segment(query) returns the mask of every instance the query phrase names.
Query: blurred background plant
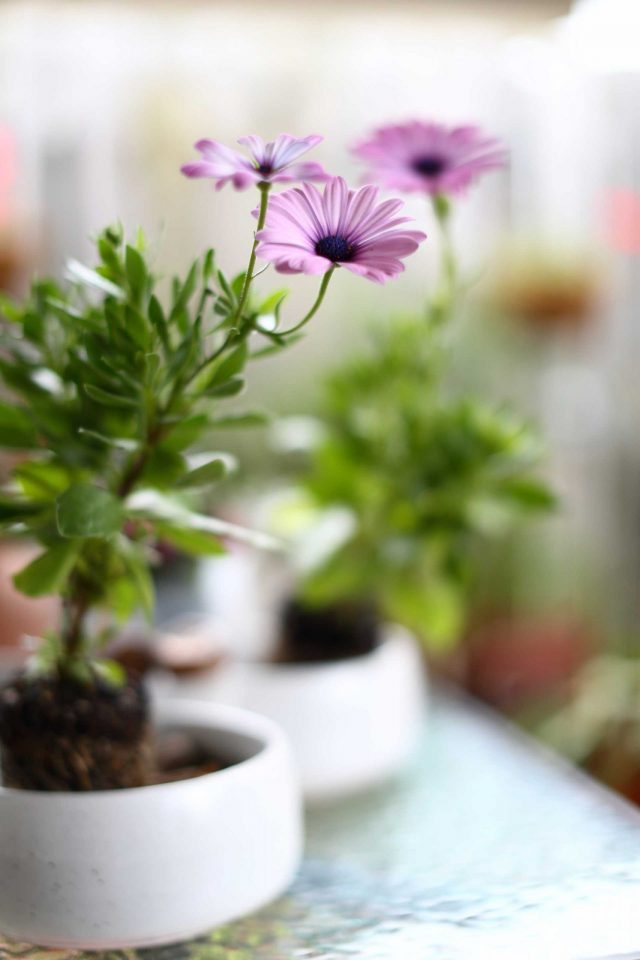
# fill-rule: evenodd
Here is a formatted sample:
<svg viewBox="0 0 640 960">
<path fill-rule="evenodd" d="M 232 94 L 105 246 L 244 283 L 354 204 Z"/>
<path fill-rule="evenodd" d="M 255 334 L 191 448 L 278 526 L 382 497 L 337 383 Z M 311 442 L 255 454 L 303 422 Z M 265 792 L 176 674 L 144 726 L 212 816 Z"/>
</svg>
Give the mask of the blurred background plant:
<svg viewBox="0 0 640 960">
<path fill-rule="evenodd" d="M 421 194 L 432 209 L 437 227 L 437 248 L 430 244 L 431 255 L 439 257 L 440 268 L 425 308 L 402 317 L 392 317 L 376 328 L 367 352 L 346 361 L 326 382 L 319 412 L 319 442 L 312 451 L 310 466 L 301 479 L 301 491 L 317 511 L 342 512 L 344 534 L 309 563 L 313 524 L 300 533 L 305 567 L 296 594 L 298 602 L 314 610 L 352 604 L 375 608 L 380 617 L 399 622 L 416 633 L 431 651 L 448 651 L 459 645 L 466 624 L 470 577 L 482 558 L 483 542 L 506 532 L 520 516 L 547 510 L 553 505 L 553 495 L 535 472 L 542 447 L 534 431 L 510 410 L 466 393 L 451 383 L 451 366 L 459 336 L 459 313 L 470 283 L 461 275 L 451 234 L 453 213 L 460 196 L 485 172 L 505 166 L 505 152 L 502 144 L 471 125 L 453 128 L 425 120 L 382 127 L 354 150 L 371 167 L 366 176 L 391 187 Z"/>
<path fill-rule="evenodd" d="M 428 647 L 451 649 L 459 641 L 466 622 L 468 583 L 473 567 L 481 560 L 483 539 L 503 534 L 519 516 L 547 510 L 554 500 L 533 469 L 539 460 L 540 444 L 534 432 L 510 410 L 493 407 L 477 398 L 447 394 L 446 369 L 437 331 L 421 317 L 396 318 L 374 332 L 369 353 L 348 361 L 327 380 L 320 410 L 321 440 L 312 453 L 309 471 L 301 487 L 317 510 L 342 508 L 352 521 L 345 525 L 345 540 L 304 577 L 300 595 L 309 605 L 323 605 L 350 600 L 375 601 L 383 615 L 416 631 Z"/>
</svg>

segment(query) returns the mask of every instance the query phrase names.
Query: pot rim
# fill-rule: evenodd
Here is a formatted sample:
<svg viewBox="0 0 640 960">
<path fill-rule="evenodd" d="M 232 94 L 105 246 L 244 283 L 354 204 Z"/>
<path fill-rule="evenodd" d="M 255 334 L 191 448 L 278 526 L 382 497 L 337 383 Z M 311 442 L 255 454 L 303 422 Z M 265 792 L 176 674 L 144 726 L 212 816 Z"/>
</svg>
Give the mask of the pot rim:
<svg viewBox="0 0 640 960">
<path fill-rule="evenodd" d="M 381 640 L 372 650 L 352 656 L 327 660 L 296 662 L 281 662 L 248 658 L 235 661 L 244 668 L 249 667 L 265 673 L 299 674 L 304 672 L 318 674 L 323 671 L 327 672 L 354 668 L 364 663 L 368 663 L 381 657 L 386 650 L 406 644 L 407 640 L 414 640 L 414 634 L 401 625 L 393 622 L 382 622 L 381 627 Z"/>
<path fill-rule="evenodd" d="M 305 660 L 280 663 L 276 660 L 264 660 L 248 658 L 235 661 L 243 666 L 259 667 L 268 670 L 291 670 L 292 673 L 299 670 L 323 670 L 362 662 L 364 660 L 373 660 L 389 647 L 396 647 L 401 642 L 414 639 L 414 634 L 398 623 L 383 621 L 380 626 L 380 641 L 373 649 L 363 653 L 357 653 L 351 657 L 335 657 L 330 660 Z"/>
<path fill-rule="evenodd" d="M 158 704 L 152 711 L 151 721 L 154 726 L 159 719 L 162 726 L 169 726 L 173 723 L 188 723 L 205 728 L 246 735 L 259 741 L 260 745 L 257 751 L 246 759 L 237 761 L 225 769 L 167 783 L 151 784 L 145 786 L 104 790 L 74 791 L 44 791 L 0 786 L 0 804 L 3 798 L 35 798 L 47 803 L 47 798 L 59 799 L 64 798 L 70 803 L 85 804 L 95 798 L 102 802 L 107 798 L 115 799 L 141 795 L 157 797 L 161 793 L 189 789 L 193 790 L 217 780 L 245 776 L 244 771 L 267 762 L 273 754 L 287 747 L 285 737 L 278 725 L 266 717 L 244 708 L 215 703 L 178 698 L 170 698 Z"/>
</svg>

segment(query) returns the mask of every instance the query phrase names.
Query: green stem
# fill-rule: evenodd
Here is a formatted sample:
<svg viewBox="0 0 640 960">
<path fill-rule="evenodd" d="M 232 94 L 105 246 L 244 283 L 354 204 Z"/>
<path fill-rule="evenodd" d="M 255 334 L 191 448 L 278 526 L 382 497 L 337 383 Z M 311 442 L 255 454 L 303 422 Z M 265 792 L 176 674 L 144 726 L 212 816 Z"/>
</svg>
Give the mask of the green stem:
<svg viewBox="0 0 640 960">
<path fill-rule="evenodd" d="M 84 623 L 90 607 L 90 603 L 83 590 L 77 576 L 72 575 L 69 582 L 69 595 L 63 599 L 63 623 L 61 636 L 64 649 L 64 663 L 75 659 L 81 655 L 85 644 Z"/>
<path fill-rule="evenodd" d="M 243 334 L 242 329 L 242 314 L 248 298 L 256 262 L 256 252 L 258 243 L 257 234 L 264 226 L 268 205 L 268 197 L 271 184 L 263 182 L 258 185 L 261 194 L 258 220 L 253 242 L 249 261 L 237 308 L 231 318 L 232 329 L 222 345 L 212 355 L 208 356 L 199 364 L 186 381 L 177 384 L 167 406 L 167 409 L 171 407 L 177 393 L 187 387 L 209 363 L 220 355 L 229 347 L 233 340 L 241 338 Z M 235 326 L 239 321 L 241 328 L 239 332 Z"/>
<path fill-rule="evenodd" d="M 287 336 L 299 330 L 310 321 L 319 309 L 322 303 L 331 278 L 336 268 L 335 263 L 324 275 L 317 298 L 311 308 L 299 323 L 288 330 L 279 332 L 279 336 Z"/>
<path fill-rule="evenodd" d="M 246 274 L 237 309 L 232 320 L 236 321 L 241 318 L 249 293 L 256 261 L 256 252 L 258 243 L 257 234 L 263 227 L 265 222 L 268 205 L 268 196 L 271 184 L 263 182 L 258 185 L 261 194 L 258 221 Z"/>
<path fill-rule="evenodd" d="M 447 197 L 439 194 L 432 197 L 432 205 L 439 229 L 441 252 L 441 260 L 440 275 L 435 295 L 432 300 L 430 314 L 438 326 L 442 325 L 449 319 L 453 311 L 457 290 L 457 266 L 450 231 L 450 218 L 451 206 Z"/>
</svg>

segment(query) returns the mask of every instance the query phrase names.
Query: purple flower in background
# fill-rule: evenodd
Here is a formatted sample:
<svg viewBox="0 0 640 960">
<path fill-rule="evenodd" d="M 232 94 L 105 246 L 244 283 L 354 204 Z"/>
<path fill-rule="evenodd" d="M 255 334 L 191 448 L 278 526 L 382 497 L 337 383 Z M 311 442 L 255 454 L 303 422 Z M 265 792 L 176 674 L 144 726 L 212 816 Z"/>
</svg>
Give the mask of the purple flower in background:
<svg viewBox="0 0 640 960">
<path fill-rule="evenodd" d="M 370 139 L 361 142 L 355 146 L 353 153 L 368 164 L 367 178 L 377 181 L 387 187 L 409 192 L 424 192 L 430 194 L 454 194 L 462 192 L 479 176 L 489 170 L 503 167 L 506 161 L 506 153 L 500 141 L 484 135 L 479 128 L 471 126 L 449 127 L 440 124 L 414 121 L 401 124 L 385 126 L 375 131 Z"/>
<path fill-rule="evenodd" d="M 318 162 L 297 162 L 299 157 L 322 141 L 322 136 L 312 135 L 302 138 L 296 138 L 283 133 L 276 140 L 265 143 L 259 136 L 248 136 L 240 138 L 237 142 L 248 147 L 251 159 L 247 158 L 238 152 L 214 140 L 202 139 L 195 144 L 195 148 L 202 154 L 202 159 L 185 164 L 180 169 L 186 176 L 210 178 L 217 181 L 216 188 L 220 189 L 230 180 L 236 189 L 244 189 L 253 184 L 300 181 L 325 181 L 329 176 Z"/>
<path fill-rule="evenodd" d="M 289 273 L 323 274 L 337 265 L 375 282 L 383 283 L 404 270 L 401 259 L 414 252 L 426 236 L 423 232 L 398 228 L 413 219 L 409 217 L 396 215 L 403 206 L 403 202 L 397 199 L 378 202 L 378 189 L 372 186 L 365 186 L 357 190 L 350 190 L 343 178 L 337 177 L 329 180 L 322 195 L 317 188 L 307 185 L 289 190 L 271 199 L 264 228 L 257 233 L 257 257 L 275 263 L 277 272 Z"/>
</svg>

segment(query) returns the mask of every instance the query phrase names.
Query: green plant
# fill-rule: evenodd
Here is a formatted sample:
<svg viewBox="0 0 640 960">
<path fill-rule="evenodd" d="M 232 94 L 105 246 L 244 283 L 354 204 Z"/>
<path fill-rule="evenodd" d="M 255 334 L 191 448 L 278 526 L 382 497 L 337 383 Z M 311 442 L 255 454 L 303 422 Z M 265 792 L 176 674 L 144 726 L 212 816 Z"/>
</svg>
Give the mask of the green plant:
<svg viewBox="0 0 640 960">
<path fill-rule="evenodd" d="M 553 501 L 546 486 L 531 473 L 540 453 L 540 444 L 529 426 L 506 409 L 495 409 L 474 398 L 442 396 L 421 321 L 403 320 L 377 334 L 371 355 L 350 362 L 327 381 L 322 414 L 326 434 L 314 453 L 304 486 L 317 507 L 345 506 L 354 520 L 347 538 L 320 566 L 309 573 L 303 584 L 304 599 L 314 604 L 375 597 L 384 613 L 414 628 L 433 644 L 449 644 L 458 637 L 464 621 L 465 591 L 476 541 L 502 532 L 520 515 L 547 509 Z"/>
<path fill-rule="evenodd" d="M 436 289 L 424 315 L 399 317 L 374 332 L 368 352 L 347 362 L 327 379 L 319 414 L 324 435 L 314 450 L 301 486 L 315 509 L 345 508 L 350 519 L 337 546 L 303 574 L 299 595 L 307 605 L 325 606 L 350 600 L 375 601 L 381 613 L 412 628 L 432 647 L 448 647 L 457 641 L 465 624 L 468 584 L 484 538 L 501 535 L 519 517 L 548 510 L 553 505 L 553 496 L 534 471 L 543 450 L 533 428 L 506 407 L 493 406 L 476 397 L 457 394 L 450 386 L 451 328 L 458 308 L 460 291 L 449 229 L 451 206 L 447 196 L 435 195 L 432 202 L 441 235 L 442 265 Z"/>
<path fill-rule="evenodd" d="M 94 270 L 72 261 L 67 284 L 38 280 L 22 305 L 3 298 L 0 374 L 7 396 L 0 404 L 0 443 L 20 453 L 9 484 L 0 494 L 0 524 L 5 531 L 38 540 L 43 552 L 14 578 L 17 587 L 26 595 L 60 594 L 63 601 L 62 624 L 48 636 L 32 667 L 38 672 L 60 672 L 86 678 L 96 670 L 116 678 L 116 666 L 95 660 L 117 623 L 126 620 L 137 607 L 153 612 L 153 586 L 149 570 L 158 538 L 196 555 L 223 551 L 221 538 L 237 536 L 260 541 L 260 537 L 192 509 L 192 493 L 217 482 L 228 471 L 225 454 L 190 452 L 202 439 L 228 426 L 261 422 L 258 412 L 225 415 L 219 407 L 242 390 L 247 363 L 271 348 L 280 349 L 293 339 L 261 328 L 282 298 L 282 293 L 252 304 L 244 272 L 229 281 L 215 263 L 212 250 L 194 262 L 184 278 L 173 278 L 166 299 L 149 265 L 142 234 L 129 246 L 118 228 L 108 228 L 97 238 L 98 264 Z M 98 608 L 108 615 L 104 627 L 90 622 L 89 615 Z M 253 346 L 252 333 L 267 340 L 267 347 Z"/>
<path fill-rule="evenodd" d="M 98 263 L 94 270 L 72 261 L 67 283 L 35 282 L 24 304 L 0 300 L 0 380 L 8 394 L 0 404 L 0 444 L 21 452 L 7 488 L 0 492 L 0 527 L 40 542 L 42 553 L 13 579 L 26 595 L 58 594 L 62 600 L 61 624 L 50 632 L 26 671 L 0 689 L 0 734 L 4 783 L 31 789 L 108 789 L 143 785 L 154 775 L 150 724 L 143 685 L 100 654 L 115 628 L 140 606 L 151 617 L 154 595 L 150 568 L 159 538 L 191 554 L 219 552 L 222 538 L 238 537 L 265 544 L 274 542 L 192 509 L 191 493 L 210 486 L 225 475 L 229 458 L 221 453 L 195 454 L 194 447 L 222 427 L 260 421 L 257 414 L 224 415 L 218 405 L 243 390 L 245 366 L 252 360 L 292 344 L 321 307 L 329 280 L 342 267 L 380 283 L 397 275 L 425 235 L 402 229 L 373 189 L 350 190 L 343 179 L 330 177 L 319 164 L 295 161 L 322 139 L 315 135 L 301 139 L 283 135 L 265 144 L 259 137 L 246 137 L 251 160 L 212 140 L 197 141 L 203 159 L 182 166 L 183 173 L 243 189 L 254 184 L 259 200 L 247 269 L 230 280 L 215 264 L 213 250 L 196 260 L 184 278 L 173 278 L 166 293 L 151 269 L 142 235 L 127 245 L 119 229 L 108 228 L 97 239 Z M 283 274 L 304 273 L 322 277 L 314 303 L 297 322 L 283 328 L 279 318 L 286 291 L 278 290 L 259 303 L 253 290 L 258 258 Z M 306 187 L 272 195 L 273 184 L 298 181 Z M 376 256 L 394 244 L 394 254 L 380 266 Z M 327 181 L 323 195 L 308 182 Z"/>
</svg>

